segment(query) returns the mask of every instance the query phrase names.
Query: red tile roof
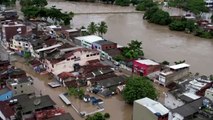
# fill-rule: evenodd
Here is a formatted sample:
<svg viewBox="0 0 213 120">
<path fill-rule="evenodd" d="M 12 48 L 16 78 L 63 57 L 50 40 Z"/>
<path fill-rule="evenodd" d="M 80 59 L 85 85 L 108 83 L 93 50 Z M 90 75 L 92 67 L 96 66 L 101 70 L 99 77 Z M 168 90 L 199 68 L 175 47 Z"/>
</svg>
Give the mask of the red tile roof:
<svg viewBox="0 0 213 120">
<path fill-rule="evenodd" d="M 9 105 L 9 103 L 8 102 L 0 101 L 0 110 L 6 118 L 10 118 L 11 115 L 12 117 L 15 113 L 14 107 Z"/>
<path fill-rule="evenodd" d="M 63 80 L 73 76 L 71 73 L 67 72 L 63 72 L 59 74 L 58 77 L 62 79 Z"/>
</svg>

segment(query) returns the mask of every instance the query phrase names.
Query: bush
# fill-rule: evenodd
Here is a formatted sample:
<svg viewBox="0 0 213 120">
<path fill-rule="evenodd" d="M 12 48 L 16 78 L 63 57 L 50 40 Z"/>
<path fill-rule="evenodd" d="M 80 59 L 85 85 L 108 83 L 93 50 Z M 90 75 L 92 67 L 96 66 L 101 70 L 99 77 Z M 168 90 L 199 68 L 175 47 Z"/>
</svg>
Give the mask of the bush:
<svg viewBox="0 0 213 120">
<path fill-rule="evenodd" d="M 198 37 L 210 39 L 213 38 L 212 32 L 205 31 L 205 30 L 201 28 L 197 28 L 195 32 L 195 36 L 200 36 Z"/>
<path fill-rule="evenodd" d="M 110 114 L 109 113 L 105 113 L 104 116 L 104 117 L 108 119 L 109 117 L 110 119 Z"/>
<path fill-rule="evenodd" d="M 169 29 L 172 30 L 180 31 L 184 31 L 186 27 L 184 26 L 186 26 L 185 21 L 178 20 L 174 20 L 170 25 L 169 23 Z"/>
<path fill-rule="evenodd" d="M 145 11 L 146 9 L 145 4 L 141 3 L 140 3 L 136 6 L 136 10 L 139 11 Z"/>
<path fill-rule="evenodd" d="M 130 4 L 130 0 L 115 0 L 115 4 L 117 5 L 124 6 L 129 6 Z"/>
<path fill-rule="evenodd" d="M 154 6 L 156 6 L 158 5 L 151 0 L 144 0 L 136 6 L 136 10 L 140 11 L 144 11 Z"/>
<path fill-rule="evenodd" d="M 170 24 L 171 20 L 169 13 L 164 11 L 160 9 L 156 9 L 158 10 L 153 13 L 152 14 L 150 19 L 148 20 L 149 22 L 161 25 L 166 25 Z"/>
</svg>

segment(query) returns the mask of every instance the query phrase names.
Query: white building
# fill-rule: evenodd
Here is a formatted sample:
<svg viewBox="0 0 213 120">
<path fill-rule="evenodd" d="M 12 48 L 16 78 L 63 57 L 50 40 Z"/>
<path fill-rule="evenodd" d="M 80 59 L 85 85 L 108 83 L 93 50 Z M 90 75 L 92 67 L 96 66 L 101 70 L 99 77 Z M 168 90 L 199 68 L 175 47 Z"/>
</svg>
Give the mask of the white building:
<svg viewBox="0 0 213 120">
<path fill-rule="evenodd" d="M 144 98 L 137 100 L 134 101 L 133 112 L 133 120 L 157 120 L 161 119 L 164 120 L 168 120 L 168 118 L 169 110 L 160 103 L 151 99 L 146 97 L 147 98 Z"/>
<path fill-rule="evenodd" d="M 75 37 L 75 40 L 78 40 L 80 42 L 81 46 L 88 48 L 92 48 L 92 43 L 102 40 L 105 40 L 103 38 L 95 35 L 89 35 L 87 36 Z"/>
<path fill-rule="evenodd" d="M 205 97 L 206 97 L 212 101 L 213 101 L 213 88 L 208 88 L 210 89 L 206 89 L 205 93 Z"/>
<path fill-rule="evenodd" d="M 55 75 L 57 75 L 63 72 L 69 72 L 74 71 L 75 66 L 82 66 L 88 64 L 88 61 L 95 60 L 100 60 L 100 55 L 98 51 L 97 50 L 93 50 L 86 48 L 82 48 L 76 47 L 76 49 L 72 49 L 71 51 L 67 52 L 66 53 L 62 55 L 58 55 L 57 57 L 53 58 L 49 58 L 45 59 L 44 66 L 48 72 L 53 73 Z"/>
<path fill-rule="evenodd" d="M 176 81 L 184 77 L 188 76 L 189 72 L 189 67 L 191 66 L 185 63 L 181 63 L 181 64 L 174 65 L 167 67 L 169 68 L 165 70 L 161 72 L 160 71 L 158 82 L 163 85 L 165 86 L 173 82 L 174 81 Z"/>
</svg>

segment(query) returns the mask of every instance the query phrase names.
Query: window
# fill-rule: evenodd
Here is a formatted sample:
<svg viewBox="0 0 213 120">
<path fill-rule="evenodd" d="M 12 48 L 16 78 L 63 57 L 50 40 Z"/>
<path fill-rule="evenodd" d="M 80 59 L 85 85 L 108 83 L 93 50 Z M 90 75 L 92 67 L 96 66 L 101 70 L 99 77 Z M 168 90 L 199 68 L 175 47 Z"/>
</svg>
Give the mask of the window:
<svg viewBox="0 0 213 120">
<path fill-rule="evenodd" d="M 17 87 L 14 87 L 14 89 L 17 89 Z"/>
<path fill-rule="evenodd" d="M 99 53 L 96 54 L 99 55 Z"/>
<path fill-rule="evenodd" d="M 19 86 L 22 87 L 22 85 Z"/>
<path fill-rule="evenodd" d="M 23 93 L 23 91 L 20 92 Z"/>
<path fill-rule="evenodd" d="M 25 44 L 25 46 L 28 46 L 28 44 Z"/>
<path fill-rule="evenodd" d="M 68 58 L 67 61 L 70 61 L 70 58 Z"/>
<path fill-rule="evenodd" d="M 33 82 L 30 84 L 33 85 Z"/>
<path fill-rule="evenodd" d="M 89 55 L 86 55 L 86 57 L 89 57 Z"/>
<path fill-rule="evenodd" d="M 21 42 L 19 42 L 19 45 L 21 45 Z"/>
</svg>

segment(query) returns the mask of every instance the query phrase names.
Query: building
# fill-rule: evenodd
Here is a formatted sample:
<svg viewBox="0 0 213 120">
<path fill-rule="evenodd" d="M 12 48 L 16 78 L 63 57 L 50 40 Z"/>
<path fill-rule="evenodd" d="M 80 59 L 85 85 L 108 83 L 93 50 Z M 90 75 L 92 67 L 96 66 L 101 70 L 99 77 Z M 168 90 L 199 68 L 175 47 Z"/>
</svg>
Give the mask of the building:
<svg viewBox="0 0 213 120">
<path fill-rule="evenodd" d="M 105 40 L 103 38 L 95 35 L 89 35 L 87 36 L 75 37 L 75 41 L 74 39 L 75 43 L 76 43 L 84 47 L 88 48 L 92 48 L 93 43 L 98 41 Z"/>
<path fill-rule="evenodd" d="M 135 60 L 133 61 L 133 65 L 132 72 L 134 72 L 141 76 L 146 76 L 154 72 L 159 71 L 160 71 L 161 67 L 160 64 L 154 61 L 148 59 L 144 59 L 142 60 Z"/>
<path fill-rule="evenodd" d="M 151 99 L 146 97 L 147 98 L 144 98 L 137 100 L 134 101 L 133 112 L 133 120 L 168 120 L 169 110 L 160 103 Z"/>
<path fill-rule="evenodd" d="M 206 7 L 211 8 L 213 8 L 213 0 L 204 0 L 205 4 L 206 2 Z"/>
<path fill-rule="evenodd" d="M 19 34 L 26 34 L 27 32 L 27 26 L 21 23 L 15 22 L 8 22 L 8 24 L 6 24 L 2 25 L 2 44 L 5 48 L 9 48 L 11 39 L 12 39 L 14 35 Z"/>
<path fill-rule="evenodd" d="M 23 94 L 30 94 L 34 93 L 33 80 L 31 77 L 24 77 L 20 78 L 10 79 L 7 80 L 7 84 L 8 88 L 10 88 L 12 90 L 13 96 L 15 96 Z"/>
<path fill-rule="evenodd" d="M 0 60 L 0 71 L 2 71 L 7 70 L 10 65 L 10 62 L 7 60 Z"/>
<path fill-rule="evenodd" d="M 206 89 L 205 93 L 205 97 L 211 100 L 212 102 L 213 100 L 213 88 L 208 88 L 210 89 Z"/>
<path fill-rule="evenodd" d="M 194 117 L 195 119 L 196 113 L 197 115 L 199 111 L 202 107 L 205 99 L 206 101 L 206 98 L 204 97 L 202 97 L 198 99 L 184 105 L 171 110 L 170 117 L 169 115 L 170 119 L 171 120 L 193 120 Z"/>
<path fill-rule="evenodd" d="M 112 49 L 116 49 L 117 47 L 117 43 L 111 42 L 113 41 L 105 40 L 102 40 L 92 43 L 92 48 L 95 49 L 102 51 Z"/>
<path fill-rule="evenodd" d="M 76 70 L 74 69 L 80 66 L 83 66 L 88 64 L 88 61 L 100 59 L 100 55 L 98 51 L 97 50 L 93 50 L 85 48 L 81 48 L 77 47 L 76 48 L 70 49 L 66 52 L 63 53 L 65 54 L 56 54 L 44 60 L 44 66 L 49 73 L 54 73 L 52 74 L 57 75 L 63 72 L 70 72 Z"/>
<path fill-rule="evenodd" d="M 0 102 L 0 119 L 3 120 L 14 120 L 15 118 L 15 111 L 14 107 L 9 104 L 10 103 L 3 101 L 5 102 L 1 101 Z"/>
<path fill-rule="evenodd" d="M 76 29 L 68 29 L 66 30 L 62 30 L 63 37 L 67 39 L 72 39 L 72 40 L 76 37 L 80 36 L 81 31 Z"/>
<path fill-rule="evenodd" d="M 165 86 L 173 82 L 185 77 L 189 75 L 189 67 L 191 66 L 185 63 L 182 63 L 180 64 L 170 66 L 166 69 L 160 72 L 158 80 L 159 83 Z"/>
<path fill-rule="evenodd" d="M 12 95 L 13 95 L 11 90 L 7 87 L 3 87 L 5 88 L 0 88 L 0 101 L 5 101 L 10 99 L 11 97 L 12 99 Z"/>
<path fill-rule="evenodd" d="M 17 99 L 17 103 L 16 106 L 20 106 L 22 109 L 22 113 L 24 118 L 26 117 L 30 117 L 32 116 L 28 116 L 26 115 L 34 114 L 34 112 L 43 110 L 48 109 L 53 109 L 55 105 L 55 102 L 47 95 L 36 97 L 29 97 L 28 95 L 24 94 L 20 95 L 19 95 L 12 98 L 12 100 Z"/>
</svg>

